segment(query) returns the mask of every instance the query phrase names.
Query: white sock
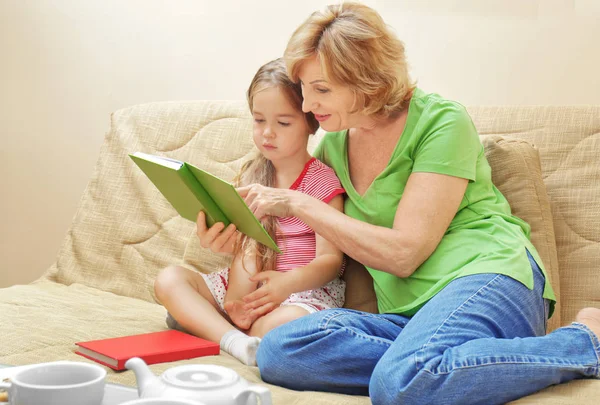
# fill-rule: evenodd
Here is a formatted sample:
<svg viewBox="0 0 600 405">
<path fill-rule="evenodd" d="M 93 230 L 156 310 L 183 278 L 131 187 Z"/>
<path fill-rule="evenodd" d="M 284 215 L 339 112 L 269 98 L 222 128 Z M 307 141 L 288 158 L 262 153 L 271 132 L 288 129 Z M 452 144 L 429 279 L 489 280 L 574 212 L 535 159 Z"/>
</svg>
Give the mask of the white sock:
<svg viewBox="0 0 600 405">
<path fill-rule="evenodd" d="M 251 366 L 256 366 L 256 352 L 261 339 L 257 337 L 251 337 L 236 329 L 233 329 L 225 334 L 220 341 L 220 348 L 229 354 L 233 356 L 245 364 Z"/>
</svg>

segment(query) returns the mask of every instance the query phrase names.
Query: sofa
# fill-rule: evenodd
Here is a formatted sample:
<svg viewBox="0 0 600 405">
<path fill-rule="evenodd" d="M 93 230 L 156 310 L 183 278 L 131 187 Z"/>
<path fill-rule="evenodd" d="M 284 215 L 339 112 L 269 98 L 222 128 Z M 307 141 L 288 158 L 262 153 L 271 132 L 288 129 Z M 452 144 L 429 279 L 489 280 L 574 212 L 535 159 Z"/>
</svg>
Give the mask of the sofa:
<svg viewBox="0 0 600 405">
<path fill-rule="evenodd" d="M 180 217 L 127 155 L 137 151 L 162 155 L 188 161 L 223 178 L 231 179 L 252 150 L 251 119 L 244 101 L 155 102 L 114 111 L 97 163 L 54 264 L 36 281 L 27 285 L 16 285 L 0 290 L 0 312 L 2 316 L 0 364 L 18 365 L 57 360 L 89 361 L 74 353 L 74 342 L 164 330 L 166 310 L 154 299 L 153 283 L 158 271 L 170 264 L 182 264 L 198 271 L 209 272 L 225 264 L 229 258 L 216 255 L 200 247 L 195 232 L 195 224 Z M 514 214 L 530 222 L 532 239 L 545 263 L 558 300 L 555 312 L 548 324 L 548 332 L 572 321 L 580 307 L 600 305 L 600 106 L 522 107 L 468 107 L 480 135 L 493 171 L 494 182 L 510 201 Z M 600 402 L 600 380 L 577 380 L 552 387 L 513 402 L 517 404 L 588 404 Z M 376 310 L 372 283 L 363 266 L 351 261 L 345 276 L 348 288 L 345 306 L 372 312 Z M 369 397 L 310 392 L 299 392 L 269 385 L 275 404 L 369 404 Z M 232 369 L 251 382 L 262 384 L 257 367 L 246 367 L 226 353 L 220 355 L 151 366 L 156 375 L 177 364 L 192 363 L 218 364 Z M 116 372 L 109 370 L 108 381 L 133 386 L 137 383 L 132 371 Z M 313 149 L 322 134 L 318 132 L 309 143 Z M 423 393 L 423 404 L 428 403 L 427 393 Z"/>
</svg>

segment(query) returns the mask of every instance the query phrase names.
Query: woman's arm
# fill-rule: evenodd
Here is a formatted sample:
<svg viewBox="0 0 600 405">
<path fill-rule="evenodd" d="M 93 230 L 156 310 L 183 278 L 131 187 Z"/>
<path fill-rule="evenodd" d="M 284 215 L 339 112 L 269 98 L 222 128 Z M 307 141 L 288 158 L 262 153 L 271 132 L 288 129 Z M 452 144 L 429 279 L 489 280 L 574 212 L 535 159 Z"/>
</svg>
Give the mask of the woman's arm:
<svg viewBox="0 0 600 405">
<path fill-rule="evenodd" d="M 250 279 L 255 282 L 266 281 L 266 283 L 254 292 L 245 297 L 244 300 L 247 304 L 245 309 L 255 309 L 254 314 L 261 316 L 273 309 L 286 299 L 290 294 L 298 292 L 319 288 L 338 277 L 343 259 L 343 252 L 332 243 L 316 233 L 316 256 L 308 265 L 285 272 L 273 271 L 264 271 L 257 274 Z M 339 194 L 328 203 L 321 203 L 336 214 L 343 210 L 343 197 Z M 314 201 L 322 202 L 316 199 Z"/>
<path fill-rule="evenodd" d="M 433 253 L 459 208 L 468 183 L 467 179 L 434 173 L 419 173 L 411 174 L 396 212 L 393 227 L 389 228 L 377 226 L 351 218 L 344 214 L 309 196 L 291 190 L 271 189 L 256 185 L 245 187 L 238 190 L 259 218 L 265 215 L 292 216 L 300 218 L 318 234 L 357 261 L 367 266 L 401 277 L 408 277 Z"/>
</svg>

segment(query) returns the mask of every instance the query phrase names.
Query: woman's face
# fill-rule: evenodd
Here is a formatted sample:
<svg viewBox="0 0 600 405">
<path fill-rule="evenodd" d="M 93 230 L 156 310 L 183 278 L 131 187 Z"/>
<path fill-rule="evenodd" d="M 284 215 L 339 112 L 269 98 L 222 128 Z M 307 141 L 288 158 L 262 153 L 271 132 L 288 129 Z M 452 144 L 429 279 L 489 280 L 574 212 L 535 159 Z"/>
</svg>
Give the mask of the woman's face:
<svg viewBox="0 0 600 405">
<path fill-rule="evenodd" d="M 331 132 L 357 127 L 361 118 L 361 114 L 349 112 L 357 109 L 354 105 L 355 100 L 353 94 L 347 86 L 339 85 L 327 81 L 322 72 L 318 57 L 316 56 L 305 61 L 301 66 L 299 73 L 299 77 L 302 86 L 303 100 L 304 98 L 302 107 L 304 112 L 312 112 L 324 130 Z"/>
</svg>

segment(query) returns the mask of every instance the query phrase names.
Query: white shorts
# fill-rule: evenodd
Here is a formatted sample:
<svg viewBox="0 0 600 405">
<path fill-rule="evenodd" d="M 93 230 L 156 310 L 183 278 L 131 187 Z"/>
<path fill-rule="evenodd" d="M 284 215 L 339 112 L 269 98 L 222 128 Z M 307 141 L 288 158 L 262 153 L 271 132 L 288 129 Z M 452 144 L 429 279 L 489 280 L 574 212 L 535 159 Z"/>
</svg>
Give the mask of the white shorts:
<svg viewBox="0 0 600 405">
<path fill-rule="evenodd" d="M 281 303 L 281 306 L 291 305 L 295 305 L 305 309 L 308 313 L 312 313 L 326 309 L 343 307 L 345 297 L 345 283 L 341 278 L 337 278 L 321 288 L 291 294 L 286 300 Z M 204 280 L 212 295 L 222 312 L 226 314 L 224 307 L 224 300 L 228 285 L 229 267 L 219 271 L 207 274 L 201 273 Z"/>
</svg>

